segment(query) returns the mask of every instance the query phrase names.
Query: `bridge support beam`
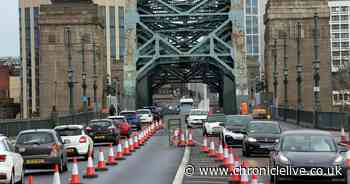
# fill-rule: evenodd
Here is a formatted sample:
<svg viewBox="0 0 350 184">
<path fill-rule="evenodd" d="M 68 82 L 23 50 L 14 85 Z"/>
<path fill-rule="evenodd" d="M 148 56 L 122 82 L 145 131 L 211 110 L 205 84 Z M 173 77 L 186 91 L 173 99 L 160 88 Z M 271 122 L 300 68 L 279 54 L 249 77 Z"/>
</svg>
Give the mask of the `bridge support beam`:
<svg viewBox="0 0 350 184">
<path fill-rule="evenodd" d="M 236 114 L 238 113 L 237 109 L 236 94 L 236 85 L 235 81 L 225 75 L 226 76 L 223 76 L 224 81 L 223 92 L 223 109 L 225 114 Z"/>
<path fill-rule="evenodd" d="M 141 80 L 137 81 L 136 88 L 136 106 L 137 108 L 141 108 L 144 106 L 148 106 L 153 105 L 152 98 L 152 92 L 151 85 L 149 77 L 145 77 Z"/>
</svg>

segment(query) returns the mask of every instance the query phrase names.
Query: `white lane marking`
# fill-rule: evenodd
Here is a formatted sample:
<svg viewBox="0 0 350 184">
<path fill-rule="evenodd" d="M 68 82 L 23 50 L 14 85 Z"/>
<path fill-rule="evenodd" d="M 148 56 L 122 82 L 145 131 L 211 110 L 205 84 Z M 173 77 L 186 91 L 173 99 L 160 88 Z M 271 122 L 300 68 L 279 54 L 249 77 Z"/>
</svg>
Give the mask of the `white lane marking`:
<svg viewBox="0 0 350 184">
<path fill-rule="evenodd" d="M 182 184 L 183 182 L 185 167 L 188 162 L 190 158 L 190 149 L 191 148 L 187 147 L 185 149 L 183 158 L 179 166 L 175 177 L 172 183 L 173 184 Z"/>
</svg>

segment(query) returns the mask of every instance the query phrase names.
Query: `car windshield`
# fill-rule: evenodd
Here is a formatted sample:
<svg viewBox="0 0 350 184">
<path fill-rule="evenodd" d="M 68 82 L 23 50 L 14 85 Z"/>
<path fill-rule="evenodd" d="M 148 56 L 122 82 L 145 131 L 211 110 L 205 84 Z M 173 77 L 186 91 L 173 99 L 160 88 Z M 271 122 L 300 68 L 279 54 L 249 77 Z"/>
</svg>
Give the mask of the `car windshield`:
<svg viewBox="0 0 350 184">
<path fill-rule="evenodd" d="M 78 128 L 65 128 L 61 129 L 56 129 L 56 132 L 61 136 L 75 136 L 82 135 L 82 130 Z"/>
<path fill-rule="evenodd" d="M 43 132 L 35 132 L 31 133 L 25 133 L 20 135 L 17 141 L 18 144 L 47 144 L 52 143 L 54 142 L 54 138 L 52 134 L 51 133 Z"/>
<path fill-rule="evenodd" d="M 115 124 L 123 123 L 124 121 L 124 119 L 122 118 L 112 118 L 112 120 L 113 120 Z"/>
<path fill-rule="evenodd" d="M 225 124 L 228 125 L 247 125 L 251 120 L 252 119 L 247 116 L 227 116 L 226 119 Z"/>
<path fill-rule="evenodd" d="M 278 125 L 274 123 L 252 123 L 250 124 L 249 125 L 248 132 L 251 133 L 261 133 L 274 134 L 278 134 L 280 133 L 280 129 Z"/>
<path fill-rule="evenodd" d="M 107 121 L 93 121 L 89 123 L 89 126 L 96 127 L 107 127 L 111 126 L 111 122 Z"/>
<path fill-rule="evenodd" d="M 328 136 L 320 135 L 291 135 L 289 136 L 285 136 L 283 139 L 281 147 L 282 151 L 293 152 L 335 152 L 336 150 L 336 146 L 334 141 L 332 137 Z"/>
<path fill-rule="evenodd" d="M 191 115 L 207 115 L 207 112 L 203 111 L 193 111 L 192 110 Z"/>
<path fill-rule="evenodd" d="M 138 109 L 137 114 L 150 114 L 150 111 L 144 110 L 139 110 Z"/>
</svg>

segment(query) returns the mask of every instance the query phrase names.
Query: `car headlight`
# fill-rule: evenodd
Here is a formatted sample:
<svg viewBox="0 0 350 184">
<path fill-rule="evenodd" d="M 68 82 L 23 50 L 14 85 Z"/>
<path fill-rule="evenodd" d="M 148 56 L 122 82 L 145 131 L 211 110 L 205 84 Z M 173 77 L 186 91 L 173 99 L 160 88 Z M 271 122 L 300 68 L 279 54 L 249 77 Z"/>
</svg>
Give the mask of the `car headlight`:
<svg viewBox="0 0 350 184">
<path fill-rule="evenodd" d="M 340 155 L 334 160 L 334 165 L 341 165 L 343 163 L 344 159 L 344 157 Z"/>
<path fill-rule="evenodd" d="M 279 139 L 276 139 L 275 142 L 278 143 L 279 141 Z"/>
<path fill-rule="evenodd" d="M 290 163 L 288 158 L 282 154 L 279 154 L 278 161 L 283 164 L 288 165 Z"/>
<path fill-rule="evenodd" d="M 250 137 L 246 140 L 248 140 L 248 142 L 254 142 L 258 141 L 254 138 Z"/>
</svg>

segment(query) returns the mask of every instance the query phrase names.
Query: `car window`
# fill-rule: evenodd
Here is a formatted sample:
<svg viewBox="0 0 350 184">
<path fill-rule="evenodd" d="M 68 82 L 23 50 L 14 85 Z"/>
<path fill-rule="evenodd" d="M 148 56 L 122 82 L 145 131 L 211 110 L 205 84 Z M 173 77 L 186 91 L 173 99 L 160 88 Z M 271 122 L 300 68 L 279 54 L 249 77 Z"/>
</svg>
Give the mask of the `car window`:
<svg viewBox="0 0 350 184">
<path fill-rule="evenodd" d="M 123 116 L 129 117 L 130 116 L 135 116 L 136 114 L 136 112 L 121 112 L 120 115 Z"/>
<path fill-rule="evenodd" d="M 35 132 L 31 133 L 24 133 L 20 135 L 17 141 L 18 144 L 47 144 L 55 142 L 55 140 L 52 134 L 47 132 Z"/>
<path fill-rule="evenodd" d="M 283 151 L 296 152 L 335 152 L 336 150 L 336 146 L 334 141 L 332 137 L 327 136 L 311 135 L 292 135 L 290 136 L 285 136 L 283 139 L 282 143 L 282 147 L 281 147 Z"/>
<path fill-rule="evenodd" d="M 145 110 L 140 110 L 136 112 L 139 114 L 150 114 L 152 112 Z"/>
<path fill-rule="evenodd" d="M 281 131 L 278 125 L 273 123 L 250 123 L 248 126 L 248 132 L 251 133 L 257 133 L 280 134 L 281 132 Z"/>
<path fill-rule="evenodd" d="M 225 124 L 228 125 L 247 125 L 251 120 L 251 118 L 250 117 L 240 116 L 227 116 L 226 119 Z"/>
<path fill-rule="evenodd" d="M 189 114 L 192 115 L 207 115 L 207 112 L 203 111 L 193 111 Z"/>
<path fill-rule="evenodd" d="M 111 126 L 111 122 L 107 121 L 91 121 L 90 123 L 89 121 L 89 126 L 94 127 L 107 127 Z"/>
<path fill-rule="evenodd" d="M 9 149 L 4 140 L 0 141 L 0 151 L 9 151 Z"/>
<path fill-rule="evenodd" d="M 56 129 L 56 133 L 57 132 L 59 136 L 75 136 L 82 135 L 82 130 L 78 128 L 65 128 L 63 129 Z"/>
</svg>

